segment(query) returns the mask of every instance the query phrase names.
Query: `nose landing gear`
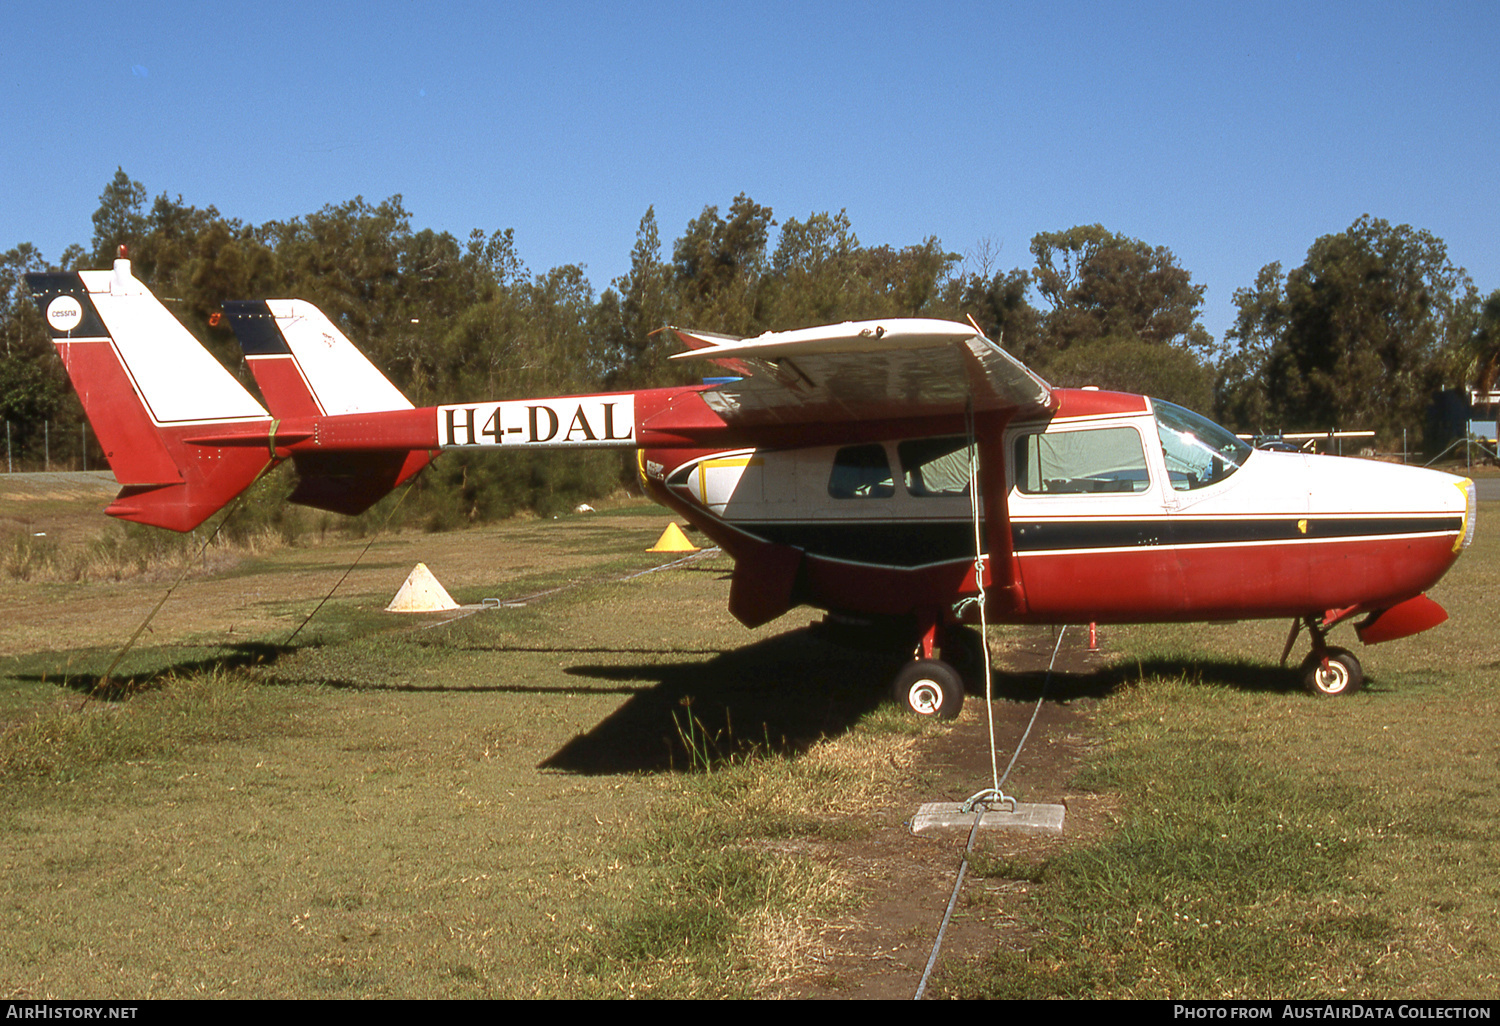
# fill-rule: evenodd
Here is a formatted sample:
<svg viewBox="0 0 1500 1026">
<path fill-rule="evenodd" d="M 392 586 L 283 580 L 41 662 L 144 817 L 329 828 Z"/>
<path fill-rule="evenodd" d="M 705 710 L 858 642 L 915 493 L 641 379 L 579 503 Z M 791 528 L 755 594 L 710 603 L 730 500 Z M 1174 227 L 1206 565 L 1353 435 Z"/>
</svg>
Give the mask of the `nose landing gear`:
<svg viewBox="0 0 1500 1026">
<path fill-rule="evenodd" d="M 1327 630 L 1319 620 L 1313 617 L 1308 617 L 1294 622 L 1281 660 L 1284 666 L 1299 632 L 1305 626 L 1312 638 L 1312 650 L 1301 665 L 1300 672 L 1304 688 L 1311 694 L 1330 697 L 1349 694 L 1361 689 L 1364 683 L 1364 673 L 1358 660 L 1349 650 L 1326 645 Z"/>
<path fill-rule="evenodd" d="M 1304 686 L 1310 693 L 1322 696 L 1333 696 L 1351 693 L 1360 689 L 1364 681 L 1362 669 L 1354 655 L 1347 650 L 1335 646 L 1320 650 L 1315 648 L 1303 663 L 1301 669 Z"/>
</svg>

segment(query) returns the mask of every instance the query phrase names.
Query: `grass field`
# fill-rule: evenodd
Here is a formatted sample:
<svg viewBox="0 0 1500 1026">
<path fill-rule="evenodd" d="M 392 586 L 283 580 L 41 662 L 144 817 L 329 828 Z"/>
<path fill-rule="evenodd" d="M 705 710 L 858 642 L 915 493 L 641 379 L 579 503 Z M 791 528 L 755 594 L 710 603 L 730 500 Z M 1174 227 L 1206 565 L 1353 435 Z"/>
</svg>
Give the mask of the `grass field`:
<svg viewBox="0 0 1500 1026">
<path fill-rule="evenodd" d="M 644 552 L 667 521 L 649 506 L 575 521 L 521 521 L 493 531 L 386 539 L 291 647 L 281 643 L 360 549 L 355 543 L 285 550 L 182 585 L 158 627 L 118 670 L 109 700 L 83 698 L 165 583 L 13 584 L 0 641 L 11 653 L 0 688 L 0 897 L 0 992 L 10 996 L 522 996 L 751 994 L 788 974 L 817 925 L 848 906 L 834 871 L 747 841 L 838 829 L 813 818 L 823 804 L 857 808 L 900 771 L 909 733 L 881 742 L 877 761 L 853 723 L 876 703 L 849 660 L 819 674 L 801 672 L 810 642 L 744 633 L 724 613 L 727 562 L 719 558 L 625 582 L 617 579 L 663 561 Z M 462 602 L 564 589 L 531 606 L 493 610 L 439 625 L 440 617 L 403 618 L 379 612 L 417 558 L 426 559 Z M 740 737 L 721 710 L 733 706 L 759 729 Z M 854 779 L 824 799 L 807 796 L 842 773 Z M 827 731 L 843 737 L 837 752 L 817 740 Z M 715 773 L 679 772 L 712 760 Z M 751 769 L 760 751 L 775 769 Z"/>
<path fill-rule="evenodd" d="M 661 559 L 642 552 L 666 523 L 661 511 L 630 506 L 588 518 L 516 522 L 480 531 L 380 538 L 345 586 L 289 646 L 284 642 L 365 544 L 346 540 L 274 551 L 186 580 L 119 673 L 121 692 L 82 700 L 166 584 L 138 577 L 96 583 L 12 582 L 0 611 L 0 993 L 8 997 L 307 997 L 742 996 L 801 992 L 831 927 L 862 916 L 856 857 L 806 857 L 806 851 L 858 853 L 875 811 L 916 776 L 938 728 L 918 729 L 878 708 L 881 661 L 847 657 L 791 630 L 806 616 L 747 633 L 725 613 L 725 559 L 623 580 Z M 1055 701 L 1090 693 L 1092 753 L 1077 786 L 1113 794 L 1117 821 L 1097 839 L 980 856 L 989 879 L 1024 881 L 1023 932 L 996 933 L 990 950 L 946 960 L 935 992 L 949 996 L 1490 996 L 1496 991 L 1500 784 L 1500 664 L 1491 627 L 1500 545 L 1485 534 L 1486 506 L 1475 546 L 1433 594 L 1454 616 L 1436 631 L 1364 652 L 1369 690 L 1341 701 L 1314 701 L 1274 666 L 1285 625 L 1119 629 L 1105 634 L 1114 662 L 1100 671 L 1060 678 Z M 419 558 L 464 602 L 564 589 L 534 603 L 441 623 L 379 612 Z"/>
<path fill-rule="evenodd" d="M 1034 922 L 1043 940 L 1027 949 L 1003 948 L 948 973 L 947 993 L 975 997 L 1494 997 L 1500 981 L 1500 640 L 1494 621 L 1500 578 L 1500 539 L 1487 529 L 1498 509 L 1485 504 L 1476 543 L 1431 594 L 1449 609 L 1451 621 L 1422 635 L 1359 652 L 1371 677 L 1364 692 L 1335 701 L 1300 695 L 1292 676 L 1269 665 L 1284 638 L 1284 625 L 1145 627 L 1110 634 L 1123 682 L 1101 706 L 1095 725 L 1105 744 L 1080 783 L 1120 793 L 1122 812 L 1113 837 L 1042 862 L 999 862 L 987 868 L 1000 877 L 1033 879 Z"/>
</svg>

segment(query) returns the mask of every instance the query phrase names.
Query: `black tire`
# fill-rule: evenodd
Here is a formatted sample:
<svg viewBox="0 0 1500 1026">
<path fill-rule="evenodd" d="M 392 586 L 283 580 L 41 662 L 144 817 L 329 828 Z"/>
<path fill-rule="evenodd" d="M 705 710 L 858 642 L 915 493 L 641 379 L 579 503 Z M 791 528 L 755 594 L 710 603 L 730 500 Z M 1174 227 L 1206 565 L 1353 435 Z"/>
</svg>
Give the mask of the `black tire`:
<svg viewBox="0 0 1500 1026">
<path fill-rule="evenodd" d="M 1320 696 L 1329 697 L 1351 694 L 1363 687 L 1364 679 L 1361 665 L 1355 656 L 1347 650 L 1335 647 L 1312 652 L 1303 663 L 1301 669 L 1304 686 L 1309 693 Z"/>
<path fill-rule="evenodd" d="M 982 694 L 985 688 L 985 665 L 989 661 L 990 655 L 981 633 L 972 627 L 957 626 L 948 628 L 944 633 L 941 651 L 942 659 L 958 672 L 967 693 Z"/>
<path fill-rule="evenodd" d="M 925 717 L 950 720 L 956 718 L 963 704 L 964 690 L 962 679 L 956 670 L 941 660 L 918 659 L 908 664 L 896 675 L 892 689 L 895 700 L 914 714 Z"/>
</svg>

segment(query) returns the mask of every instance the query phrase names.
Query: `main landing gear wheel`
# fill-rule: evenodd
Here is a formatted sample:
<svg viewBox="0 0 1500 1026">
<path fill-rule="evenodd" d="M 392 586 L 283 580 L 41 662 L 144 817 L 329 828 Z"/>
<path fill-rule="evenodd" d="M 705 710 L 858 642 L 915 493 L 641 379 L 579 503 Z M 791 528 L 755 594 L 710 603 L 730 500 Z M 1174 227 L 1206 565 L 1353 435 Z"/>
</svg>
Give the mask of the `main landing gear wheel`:
<svg viewBox="0 0 1500 1026">
<path fill-rule="evenodd" d="M 920 716 L 942 719 L 955 719 L 963 705 L 964 691 L 962 679 L 956 670 L 941 660 L 920 659 L 907 664 L 896 676 L 893 686 L 893 697 L 908 710 Z"/>
<path fill-rule="evenodd" d="M 1322 696 L 1337 696 L 1351 693 L 1360 689 L 1364 682 L 1362 668 L 1356 657 L 1346 649 L 1331 647 L 1320 651 L 1314 649 L 1301 666 L 1304 686 L 1310 693 Z"/>
<path fill-rule="evenodd" d="M 945 632 L 941 652 L 944 662 L 948 663 L 960 676 L 966 691 L 977 694 L 983 692 L 985 687 L 985 666 L 989 659 L 989 652 L 979 631 L 969 627 L 952 627 Z"/>
</svg>

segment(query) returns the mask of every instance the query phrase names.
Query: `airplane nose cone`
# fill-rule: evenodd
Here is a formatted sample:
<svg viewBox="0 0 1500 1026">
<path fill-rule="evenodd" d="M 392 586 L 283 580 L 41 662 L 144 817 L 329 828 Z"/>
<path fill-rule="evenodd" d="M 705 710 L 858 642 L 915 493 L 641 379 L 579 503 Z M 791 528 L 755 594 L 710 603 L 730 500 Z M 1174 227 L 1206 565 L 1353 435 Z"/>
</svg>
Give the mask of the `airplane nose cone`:
<svg viewBox="0 0 1500 1026">
<path fill-rule="evenodd" d="M 1472 544 L 1475 535 L 1477 515 L 1477 490 L 1473 481 L 1464 477 L 1456 483 L 1458 488 L 1464 493 L 1464 513 L 1463 526 L 1455 546 L 1455 552 L 1461 552 Z"/>
<path fill-rule="evenodd" d="M 1309 515 L 1308 531 L 1311 538 L 1323 533 L 1331 542 L 1323 572 L 1343 576 L 1348 592 L 1367 605 L 1393 604 L 1429 590 L 1441 578 L 1473 539 L 1477 498 L 1472 482 L 1450 474 L 1423 468 L 1342 457 L 1307 456 Z"/>
</svg>

